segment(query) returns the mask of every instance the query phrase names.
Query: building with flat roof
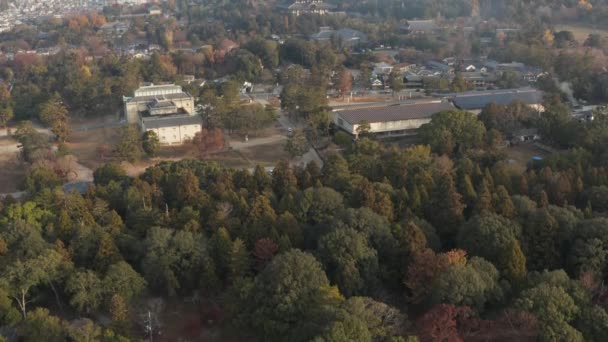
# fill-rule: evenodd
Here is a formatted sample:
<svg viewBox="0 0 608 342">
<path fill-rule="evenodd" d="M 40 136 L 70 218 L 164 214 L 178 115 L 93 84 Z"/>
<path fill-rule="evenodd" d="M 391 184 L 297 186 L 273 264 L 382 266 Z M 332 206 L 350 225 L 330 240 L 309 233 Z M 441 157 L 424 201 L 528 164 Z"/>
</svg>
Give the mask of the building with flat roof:
<svg viewBox="0 0 608 342">
<path fill-rule="evenodd" d="M 141 115 L 147 112 L 153 115 L 150 111 L 151 107 L 173 105 L 176 113 L 183 111 L 188 114 L 194 114 L 194 100 L 191 95 L 183 91 L 181 86 L 173 84 L 153 85 L 155 84 L 146 84 L 135 90 L 133 97 L 123 97 L 125 117 L 128 123 L 132 124 L 139 123 Z"/>
<path fill-rule="evenodd" d="M 183 91 L 181 86 L 170 84 L 157 85 L 151 84 L 146 84 L 135 90 L 133 97 L 123 97 L 125 118 L 129 124 L 137 124 L 143 132 L 151 130 L 155 132 L 158 136 L 161 144 L 180 144 L 188 140 L 193 138 L 195 133 L 201 130 L 202 126 L 202 118 L 195 112 L 193 96 Z"/>
<path fill-rule="evenodd" d="M 333 123 L 338 127 L 352 135 L 357 136 L 358 134 L 357 130 L 363 124 L 369 124 L 370 128 L 369 133 L 375 134 L 379 136 L 396 136 L 413 135 L 420 126 L 430 122 L 433 115 L 440 112 L 453 110 L 455 109 L 449 101 L 443 100 L 435 100 L 433 101 L 423 101 L 403 103 L 397 103 L 389 105 L 385 105 L 379 104 L 371 106 L 363 106 L 354 108 L 342 109 L 337 109 L 333 111 Z"/>
<path fill-rule="evenodd" d="M 457 108 L 479 114 L 484 107 L 491 103 L 502 105 L 507 105 L 517 101 L 524 103 L 530 107 L 540 112 L 545 111 L 542 105 L 543 99 L 543 92 L 533 88 L 520 88 L 516 89 L 491 90 L 479 91 L 471 91 L 459 93 L 448 94 L 446 95 Z"/>
</svg>

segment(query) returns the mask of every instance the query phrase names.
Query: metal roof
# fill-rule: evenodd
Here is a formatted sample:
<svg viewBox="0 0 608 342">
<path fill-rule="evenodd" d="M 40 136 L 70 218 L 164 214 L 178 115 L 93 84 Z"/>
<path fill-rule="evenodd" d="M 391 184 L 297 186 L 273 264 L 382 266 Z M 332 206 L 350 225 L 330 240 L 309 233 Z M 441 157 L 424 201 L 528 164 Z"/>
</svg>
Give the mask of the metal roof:
<svg viewBox="0 0 608 342">
<path fill-rule="evenodd" d="M 176 107 L 176 106 L 172 101 L 166 100 L 157 100 L 153 102 L 147 107 L 152 108 L 169 108 Z"/>
<path fill-rule="evenodd" d="M 367 38 L 365 34 L 359 31 L 348 28 L 342 28 L 338 30 L 322 30 L 315 34 L 311 36 L 312 39 L 321 41 L 326 40 L 330 40 L 334 35 L 338 37 L 344 41 L 361 40 L 366 40 Z"/>
<path fill-rule="evenodd" d="M 131 102 L 150 101 L 158 99 L 159 100 L 171 100 L 176 99 L 191 98 L 192 96 L 184 92 L 180 93 L 168 94 L 159 95 L 139 96 L 128 98 L 127 102 Z"/>
<path fill-rule="evenodd" d="M 407 23 L 407 28 L 408 28 L 410 32 L 431 32 L 438 29 L 438 27 L 435 21 L 433 20 L 408 20 Z"/>
<path fill-rule="evenodd" d="M 407 120 L 429 118 L 435 114 L 441 112 L 455 109 L 452 104 L 446 101 L 426 101 L 428 102 L 406 103 L 371 107 L 341 110 L 335 111 L 342 119 L 351 124 L 357 124 L 363 121 L 371 122 L 381 122 Z"/>
<path fill-rule="evenodd" d="M 499 105 L 507 105 L 515 101 L 519 101 L 529 105 L 542 103 L 543 95 L 542 91 L 531 88 L 522 88 L 518 89 L 495 90 L 485 91 L 473 91 L 448 95 L 456 107 L 465 110 L 470 110 L 481 109 L 491 103 L 495 103 Z"/>
<path fill-rule="evenodd" d="M 174 115 L 170 116 L 146 117 L 141 119 L 146 129 L 153 128 L 174 127 L 187 125 L 202 124 L 202 118 L 197 115 Z"/>
</svg>

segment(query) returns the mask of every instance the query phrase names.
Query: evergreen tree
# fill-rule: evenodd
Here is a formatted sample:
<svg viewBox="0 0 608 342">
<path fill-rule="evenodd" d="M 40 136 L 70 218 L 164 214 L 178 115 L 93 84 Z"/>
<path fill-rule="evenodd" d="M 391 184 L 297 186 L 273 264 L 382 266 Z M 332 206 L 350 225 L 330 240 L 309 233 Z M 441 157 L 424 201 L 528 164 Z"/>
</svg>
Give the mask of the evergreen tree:
<svg viewBox="0 0 608 342">
<path fill-rule="evenodd" d="M 127 305 L 124 299 L 118 294 L 113 294 L 110 300 L 109 311 L 113 327 L 118 330 L 122 331 L 126 330 L 129 324 L 128 309 Z"/>
<path fill-rule="evenodd" d="M 136 127 L 132 126 L 127 126 L 122 128 L 120 135 L 114 147 L 114 153 L 117 159 L 132 162 L 138 161 L 142 155 L 141 139 L 139 131 Z"/>
<path fill-rule="evenodd" d="M 481 215 L 493 212 L 492 201 L 492 197 L 488 188 L 487 183 L 484 178 L 478 190 L 478 195 L 477 200 L 475 204 L 475 212 Z"/>
<path fill-rule="evenodd" d="M 531 270 L 556 269 L 561 267 L 559 251 L 557 247 L 558 229 L 558 223 L 552 215 L 545 209 L 541 208 L 536 211 L 526 223 L 523 230 L 524 251 L 527 258 L 527 267 Z"/>
<path fill-rule="evenodd" d="M 210 245 L 211 251 L 211 255 L 214 261 L 216 268 L 216 273 L 225 277 L 227 277 L 230 268 L 231 258 L 233 248 L 229 233 L 226 228 L 222 227 L 215 232 L 211 238 Z"/>
<path fill-rule="evenodd" d="M 268 188 L 269 190 L 272 183 L 272 178 L 261 165 L 257 164 L 255 168 L 253 173 L 254 183 L 256 184 L 258 193 L 264 193 Z"/>
<path fill-rule="evenodd" d="M 434 190 L 432 199 L 426 209 L 428 219 L 437 227 L 441 236 L 447 241 L 451 241 L 463 219 L 463 211 L 465 207 L 461 200 L 462 196 L 456 191 L 451 175 L 445 174 L 439 178 L 435 191 Z"/>
<path fill-rule="evenodd" d="M 494 206 L 497 213 L 505 217 L 509 218 L 513 218 L 515 215 L 515 208 L 513 203 L 510 197 L 508 192 L 504 186 L 501 185 L 496 188 L 496 198 Z"/>
<path fill-rule="evenodd" d="M 426 247 L 427 243 L 427 239 L 425 234 L 415 222 L 409 221 L 402 226 L 398 232 L 396 237 L 399 244 L 400 250 L 406 258 L 410 258 L 410 257 L 423 251 Z"/>
<path fill-rule="evenodd" d="M 150 157 L 154 157 L 157 153 L 160 147 L 160 142 L 157 134 L 153 131 L 146 131 L 143 136 L 142 141 L 142 147 L 144 152 Z"/>
<path fill-rule="evenodd" d="M 232 282 L 238 279 L 244 277 L 248 275 L 250 270 L 250 257 L 249 253 L 246 248 L 244 241 L 238 238 L 234 240 L 232 245 L 232 249 L 230 257 L 230 268 L 229 277 Z"/>
<path fill-rule="evenodd" d="M 261 238 L 273 238 L 275 233 L 275 226 L 277 218 L 276 214 L 267 197 L 260 195 L 255 200 L 247 217 L 247 229 L 246 231 L 247 241 L 250 246 L 253 246 L 254 242 Z"/>
<path fill-rule="evenodd" d="M 549 205 L 549 200 L 547 194 L 544 190 L 541 190 L 539 197 L 538 204 L 539 208 L 547 208 Z"/>
<path fill-rule="evenodd" d="M 109 266 L 121 260 L 122 257 L 111 235 L 107 233 L 103 233 L 99 241 L 99 246 L 96 254 L 94 260 L 94 264 L 96 269 L 102 272 L 105 272 Z"/>
<path fill-rule="evenodd" d="M 276 165 L 272 173 L 272 187 L 275 193 L 280 198 L 288 194 L 294 194 L 297 190 L 297 179 L 287 161 L 281 159 Z"/>
<path fill-rule="evenodd" d="M 503 251 L 501 256 L 502 264 L 501 272 L 505 277 L 511 281 L 512 285 L 520 284 L 525 278 L 527 273 L 526 268 L 526 258 L 520 246 L 519 242 L 515 239 L 512 239 Z"/>
<path fill-rule="evenodd" d="M 473 207 L 473 206 L 477 199 L 477 194 L 473 186 L 470 176 L 467 174 L 463 176 L 462 182 L 460 182 L 460 188 L 459 190 L 463 197 L 464 203 L 466 203 L 468 208 L 469 207 Z"/>
</svg>

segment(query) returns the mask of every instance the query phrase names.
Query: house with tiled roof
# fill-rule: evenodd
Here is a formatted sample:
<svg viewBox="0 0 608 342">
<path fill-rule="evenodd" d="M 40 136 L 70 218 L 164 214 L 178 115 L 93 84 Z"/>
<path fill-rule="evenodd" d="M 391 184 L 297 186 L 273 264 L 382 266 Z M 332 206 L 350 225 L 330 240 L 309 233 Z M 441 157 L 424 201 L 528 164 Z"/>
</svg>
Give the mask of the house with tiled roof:
<svg viewBox="0 0 608 342">
<path fill-rule="evenodd" d="M 319 32 L 312 35 L 310 39 L 321 42 L 330 41 L 334 39 L 338 40 L 343 46 L 355 46 L 367 42 L 367 35 L 359 31 L 353 29 L 347 28 L 343 28 L 336 30 L 329 27 L 321 27 Z"/>
</svg>

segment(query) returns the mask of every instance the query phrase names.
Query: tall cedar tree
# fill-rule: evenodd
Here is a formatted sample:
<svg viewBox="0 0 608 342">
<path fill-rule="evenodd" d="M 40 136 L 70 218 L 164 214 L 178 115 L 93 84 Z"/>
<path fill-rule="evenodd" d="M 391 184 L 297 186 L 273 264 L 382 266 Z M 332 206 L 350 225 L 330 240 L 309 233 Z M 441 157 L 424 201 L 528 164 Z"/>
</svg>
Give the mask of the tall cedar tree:
<svg viewBox="0 0 608 342">
<path fill-rule="evenodd" d="M 445 241 L 452 241 L 463 219 L 463 211 L 465 207 L 461 201 L 462 197 L 456 190 L 451 174 L 443 174 L 439 179 L 431 200 L 426 209 L 427 217 L 433 224 L 437 228 L 439 233 Z"/>
<path fill-rule="evenodd" d="M 527 267 L 531 270 L 535 270 L 540 271 L 546 269 L 550 270 L 559 268 L 560 264 L 560 254 L 557 246 L 558 230 L 558 223 L 555 218 L 551 215 L 547 209 L 541 208 L 536 211 L 526 223 L 523 230 L 524 251 L 527 258 Z"/>
</svg>

